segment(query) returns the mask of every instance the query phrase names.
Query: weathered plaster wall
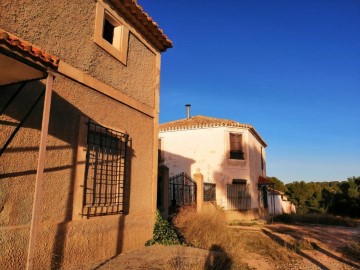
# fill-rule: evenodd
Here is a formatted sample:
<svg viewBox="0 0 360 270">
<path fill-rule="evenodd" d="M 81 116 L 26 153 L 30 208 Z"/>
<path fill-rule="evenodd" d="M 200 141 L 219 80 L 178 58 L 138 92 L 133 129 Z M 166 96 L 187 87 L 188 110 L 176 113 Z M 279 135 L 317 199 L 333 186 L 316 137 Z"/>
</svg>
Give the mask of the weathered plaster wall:
<svg viewBox="0 0 360 270">
<path fill-rule="evenodd" d="M 224 130 L 221 128 L 211 128 L 207 129 L 186 130 L 171 132 L 160 132 L 160 138 L 162 138 L 162 142 L 164 153 L 165 163 L 169 168 L 170 177 L 179 173 L 184 172 L 192 176 L 198 167 L 204 176 L 204 182 L 214 182 L 214 171 L 218 171 L 221 169 L 223 157 L 225 153 L 223 148 L 224 144 Z"/>
<path fill-rule="evenodd" d="M 52 265 L 69 269 L 77 264 L 108 258 L 125 250 L 129 251 L 143 246 L 144 242 L 151 238 L 154 218 L 152 187 L 153 176 L 154 122 L 152 118 L 58 74 L 55 79 L 50 122 L 42 199 L 41 220 L 37 250 L 36 269 L 51 269 Z M 80 117 L 88 117 L 102 125 L 126 131 L 132 140 L 132 148 L 129 211 L 129 215 L 117 215 L 75 220 L 72 219 L 74 198 L 73 191 L 77 180 L 75 172 Z M 38 151 L 42 106 L 41 104 L 31 115 L 1 158 L 0 174 L 2 179 L 0 183 L 0 250 L 4 251 L 0 259 L 0 269 L 23 269 L 25 265 L 31 215 Z M 7 121 L 18 122 L 31 101 L 39 92 L 40 83 L 31 83 L 21 94 L 5 113 Z M 1 90 L 0 97 L 1 103 L 7 100 L 12 91 Z M 1 130 L 8 134 L 13 125 L 2 125 Z"/>
<path fill-rule="evenodd" d="M 162 140 L 165 163 L 169 168 L 170 176 L 185 172 L 192 176 L 196 171 L 199 168 L 204 177 L 204 182 L 216 183 L 217 187 L 216 190 L 217 204 L 225 208 L 227 207 L 227 184 L 231 184 L 233 179 L 247 179 L 250 183 L 252 202 L 252 207 L 258 207 L 257 200 L 258 196 L 257 187 L 257 178 L 251 176 L 249 166 L 254 166 L 250 168 L 255 170 L 254 174 L 259 173 L 252 148 L 254 143 L 253 138 L 247 129 L 239 128 L 234 128 L 216 127 L 218 128 L 197 129 L 191 130 L 160 132 L 159 136 Z M 229 134 L 233 132 L 243 133 L 243 144 L 245 155 L 245 160 L 230 160 L 228 157 L 230 148 L 229 143 Z M 248 143 L 249 138 L 252 141 Z"/>
<path fill-rule="evenodd" d="M 252 194 L 256 194 L 256 196 L 252 196 L 251 201 L 251 208 L 258 208 L 260 203 L 258 193 L 259 195 L 257 183 L 259 175 L 266 176 L 266 162 L 265 149 L 264 147 L 262 151 L 263 157 L 263 169 L 261 166 L 261 150 L 262 146 L 256 138 L 249 132 L 248 142 L 249 150 L 249 167 L 251 186 L 250 186 Z"/>
<path fill-rule="evenodd" d="M 275 213 L 275 215 L 279 214 L 288 213 L 286 214 L 296 213 L 296 209 L 295 205 L 290 202 L 292 201 L 283 200 L 282 196 L 280 195 L 275 195 L 274 197 L 274 205 L 272 204 L 270 202 L 269 207 L 269 213 Z M 268 194 L 269 201 L 271 201 L 273 196 L 270 191 Z M 275 212 L 274 210 L 274 206 L 275 204 Z"/>
<path fill-rule="evenodd" d="M 92 0 L 77 1 L 63 0 L 40 1 L 24 0 L 14 1 L 6 0 L 0 2 L 0 27 L 44 50 L 59 57 L 60 59 L 124 93 L 154 108 L 155 104 L 155 92 L 158 86 L 156 79 L 156 55 L 143 45 L 134 35 L 130 33 L 127 67 L 93 42 L 95 25 L 95 9 L 96 1 Z"/>
</svg>

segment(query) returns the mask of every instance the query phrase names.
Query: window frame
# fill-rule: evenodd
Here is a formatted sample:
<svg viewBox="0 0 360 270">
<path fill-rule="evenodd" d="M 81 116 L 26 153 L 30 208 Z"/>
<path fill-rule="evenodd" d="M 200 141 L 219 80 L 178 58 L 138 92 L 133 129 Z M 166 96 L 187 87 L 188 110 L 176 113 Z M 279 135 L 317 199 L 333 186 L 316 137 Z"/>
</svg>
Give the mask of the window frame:
<svg viewBox="0 0 360 270">
<path fill-rule="evenodd" d="M 127 60 L 129 41 L 129 30 L 114 13 L 109 10 L 103 5 L 99 2 L 97 2 L 96 5 L 95 31 L 94 34 L 94 42 L 113 56 L 125 65 L 127 64 Z M 113 44 L 111 43 L 103 37 L 105 20 L 109 22 L 114 28 Z"/>
<path fill-rule="evenodd" d="M 114 130 L 93 122 L 89 119 L 86 123 L 87 127 L 86 144 L 86 151 L 84 172 L 82 190 L 82 199 L 81 216 L 88 217 L 118 214 L 124 213 L 126 208 L 125 188 L 127 175 L 127 167 L 130 161 L 128 153 L 129 147 L 129 138 L 128 134 L 120 131 Z M 100 160 L 103 164 L 98 165 L 99 160 L 97 156 L 100 153 L 102 159 Z M 91 162 L 96 162 L 95 168 L 91 168 Z M 96 166 L 101 166 L 99 176 Z M 106 175 L 102 171 L 105 165 L 106 167 Z M 95 159 L 93 151 L 97 151 Z M 105 145 L 100 142 L 105 139 Z M 114 147 L 114 143 L 120 145 Z M 100 191 L 95 191 L 98 187 Z M 97 138 L 100 143 L 97 144 Z M 91 176 L 89 180 L 89 172 Z M 110 139 L 110 145 L 108 143 Z M 104 159 L 105 154 L 106 158 Z"/>
<path fill-rule="evenodd" d="M 245 160 L 245 155 L 244 150 L 243 139 L 244 137 L 242 133 L 230 132 L 229 133 L 229 159 L 234 160 Z M 240 149 L 232 149 L 232 136 L 238 136 L 241 138 L 240 141 Z"/>
</svg>

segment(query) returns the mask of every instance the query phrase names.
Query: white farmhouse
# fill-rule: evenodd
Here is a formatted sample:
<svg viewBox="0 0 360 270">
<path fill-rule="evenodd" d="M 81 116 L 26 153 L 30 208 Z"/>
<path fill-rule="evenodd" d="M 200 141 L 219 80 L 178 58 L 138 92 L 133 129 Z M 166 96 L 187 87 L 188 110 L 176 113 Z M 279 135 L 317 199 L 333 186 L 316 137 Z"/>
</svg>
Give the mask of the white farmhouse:
<svg viewBox="0 0 360 270">
<path fill-rule="evenodd" d="M 265 180 L 266 172 L 265 149 L 267 145 L 257 131 L 251 125 L 245 124 L 230 120 L 214 118 L 197 115 L 189 118 L 189 112 L 187 118 L 161 124 L 159 131 L 160 158 L 165 165 L 169 168 L 170 177 L 184 172 L 191 176 L 200 171 L 204 178 L 205 183 L 216 183 L 216 199 L 217 205 L 227 210 L 250 210 L 253 212 L 259 212 L 263 205 L 263 201 L 259 187 L 259 177 Z"/>
</svg>

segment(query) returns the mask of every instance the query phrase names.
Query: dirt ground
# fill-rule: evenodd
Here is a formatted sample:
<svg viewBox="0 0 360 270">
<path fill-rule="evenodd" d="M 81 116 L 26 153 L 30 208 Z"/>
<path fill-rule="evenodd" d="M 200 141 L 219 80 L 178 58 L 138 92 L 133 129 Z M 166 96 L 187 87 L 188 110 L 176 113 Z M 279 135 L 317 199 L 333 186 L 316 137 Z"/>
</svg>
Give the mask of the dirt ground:
<svg viewBox="0 0 360 270">
<path fill-rule="evenodd" d="M 141 250 L 117 256 L 108 260 L 94 264 L 81 267 L 76 269 L 89 270 L 106 270 L 125 269 L 129 270 L 142 269 L 169 269 L 173 270 L 184 269 L 204 270 L 209 269 L 253 269 L 266 270 L 281 269 L 285 270 L 289 269 L 298 270 L 316 270 L 321 269 L 325 270 L 360 269 L 360 257 L 352 256 L 345 256 L 348 243 L 360 236 L 360 227 L 352 228 L 336 226 L 313 226 L 309 225 L 303 226 L 275 224 L 251 227 L 236 227 L 235 230 L 245 230 L 253 232 L 255 237 L 260 234 L 264 235 L 281 246 L 286 246 L 289 250 L 293 250 L 293 259 L 289 262 L 283 262 L 272 259 L 271 256 L 265 256 L 257 253 L 239 254 L 243 260 L 249 267 L 244 268 L 223 264 L 220 253 L 195 248 L 180 246 L 156 246 L 147 247 Z M 218 261 L 223 267 L 216 267 Z"/>
<path fill-rule="evenodd" d="M 325 226 L 303 225 L 302 226 L 278 224 L 275 223 L 262 228 L 263 233 L 275 241 L 284 246 L 286 246 L 290 249 L 296 251 L 298 258 L 286 268 L 279 266 L 275 263 L 275 269 L 326 269 L 334 270 L 343 269 L 360 269 L 360 257 L 350 256 L 346 251 L 349 243 L 360 237 L 360 226 L 355 227 L 357 228 L 337 226 Z"/>
</svg>

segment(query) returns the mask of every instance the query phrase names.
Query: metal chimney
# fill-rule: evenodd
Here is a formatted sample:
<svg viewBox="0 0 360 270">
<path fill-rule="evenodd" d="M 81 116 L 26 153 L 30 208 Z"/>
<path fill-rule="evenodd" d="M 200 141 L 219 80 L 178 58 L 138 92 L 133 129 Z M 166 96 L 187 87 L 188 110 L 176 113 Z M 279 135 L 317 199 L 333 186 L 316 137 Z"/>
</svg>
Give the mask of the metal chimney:
<svg viewBox="0 0 360 270">
<path fill-rule="evenodd" d="M 185 107 L 186 107 L 187 115 L 187 120 L 191 119 L 190 118 L 190 110 L 191 104 L 186 104 Z"/>
</svg>

